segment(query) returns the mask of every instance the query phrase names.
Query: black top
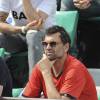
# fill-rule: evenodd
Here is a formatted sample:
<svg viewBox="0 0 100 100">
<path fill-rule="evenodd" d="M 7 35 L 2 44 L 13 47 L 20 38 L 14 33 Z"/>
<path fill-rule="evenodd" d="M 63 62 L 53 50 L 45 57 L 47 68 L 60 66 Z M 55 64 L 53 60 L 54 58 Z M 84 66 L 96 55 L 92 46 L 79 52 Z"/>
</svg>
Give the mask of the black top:
<svg viewBox="0 0 100 100">
<path fill-rule="evenodd" d="M 60 2 L 62 2 L 61 6 L 61 10 L 66 10 L 64 11 L 70 10 L 68 11 L 73 10 L 78 10 L 79 12 L 79 14 L 83 20 L 85 18 L 96 17 L 100 17 L 100 0 L 92 0 L 91 5 L 89 8 L 85 9 L 79 9 L 74 6 L 73 0 L 63 0 Z M 64 5 L 65 6 L 62 5 L 63 3 Z"/>
<path fill-rule="evenodd" d="M 2 96 L 9 96 L 7 97 L 12 96 L 12 79 L 8 68 L 6 64 L 2 58 L 0 56 L 0 85 L 3 85 L 3 89 Z"/>
</svg>

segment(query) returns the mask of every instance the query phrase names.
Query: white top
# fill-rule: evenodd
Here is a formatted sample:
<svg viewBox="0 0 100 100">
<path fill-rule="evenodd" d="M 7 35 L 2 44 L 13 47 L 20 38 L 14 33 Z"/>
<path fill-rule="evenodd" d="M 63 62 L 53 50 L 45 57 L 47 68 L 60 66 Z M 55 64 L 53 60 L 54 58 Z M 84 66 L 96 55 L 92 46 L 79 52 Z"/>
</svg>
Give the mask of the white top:
<svg viewBox="0 0 100 100">
<path fill-rule="evenodd" d="M 15 25 L 22 26 L 27 24 L 27 20 L 24 13 L 23 14 L 22 0 L 0 0 L 0 11 L 3 11 L 8 13 L 11 12 L 14 19 L 14 21 Z M 36 9 L 36 10 L 40 10 L 44 12 L 49 15 L 49 16 L 46 21 L 44 25 L 45 29 L 46 28 L 54 24 L 55 24 L 55 20 L 54 17 L 53 17 L 56 12 L 56 6 L 57 8 L 56 1 L 57 0 L 31 0 L 32 4 Z"/>
</svg>

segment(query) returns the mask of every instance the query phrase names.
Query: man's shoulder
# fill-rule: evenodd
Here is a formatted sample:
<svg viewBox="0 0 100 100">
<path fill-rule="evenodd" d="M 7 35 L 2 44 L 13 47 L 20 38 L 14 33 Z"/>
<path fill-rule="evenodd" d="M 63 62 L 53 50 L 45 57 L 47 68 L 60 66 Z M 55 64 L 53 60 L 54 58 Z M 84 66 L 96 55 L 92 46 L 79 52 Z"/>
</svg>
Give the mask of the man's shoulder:
<svg viewBox="0 0 100 100">
<path fill-rule="evenodd" d="M 86 67 L 80 60 L 73 56 L 69 55 L 68 54 L 67 62 L 68 66 L 72 67 L 73 69 L 73 67 L 76 68 L 74 67 L 79 68 Z"/>
<path fill-rule="evenodd" d="M 67 60 L 68 63 L 81 63 L 81 61 L 77 58 L 71 55 L 68 55 Z"/>
<path fill-rule="evenodd" d="M 33 71 L 40 72 L 40 66 L 37 64 L 35 64 L 34 68 L 33 66 Z"/>
</svg>

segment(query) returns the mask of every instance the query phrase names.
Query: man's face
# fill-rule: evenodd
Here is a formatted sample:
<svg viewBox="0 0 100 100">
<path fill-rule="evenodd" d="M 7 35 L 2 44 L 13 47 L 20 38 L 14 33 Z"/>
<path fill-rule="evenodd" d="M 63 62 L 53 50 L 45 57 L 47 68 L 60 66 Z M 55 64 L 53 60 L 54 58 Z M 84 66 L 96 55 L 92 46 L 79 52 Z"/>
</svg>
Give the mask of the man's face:
<svg viewBox="0 0 100 100">
<path fill-rule="evenodd" d="M 46 35 L 43 42 L 42 42 L 44 50 L 44 52 L 48 58 L 48 59 L 52 61 L 52 60 L 61 59 L 64 55 L 66 51 L 65 48 L 66 50 L 66 44 L 64 45 L 61 40 L 60 35 L 60 33 L 56 33 L 51 35 Z"/>
</svg>

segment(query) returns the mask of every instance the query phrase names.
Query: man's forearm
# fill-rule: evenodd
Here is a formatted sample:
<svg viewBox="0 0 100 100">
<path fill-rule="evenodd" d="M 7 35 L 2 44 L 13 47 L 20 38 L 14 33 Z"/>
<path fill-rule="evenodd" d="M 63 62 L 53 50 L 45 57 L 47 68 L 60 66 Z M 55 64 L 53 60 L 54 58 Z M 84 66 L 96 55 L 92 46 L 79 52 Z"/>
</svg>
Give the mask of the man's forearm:
<svg viewBox="0 0 100 100">
<path fill-rule="evenodd" d="M 36 10 L 32 5 L 30 0 L 23 0 L 24 11 L 27 18 L 31 21 L 35 20 L 33 19 L 38 19 L 39 17 L 36 11 Z"/>
<path fill-rule="evenodd" d="M 61 96 L 57 89 L 56 88 L 55 84 L 53 82 L 52 76 L 51 72 L 50 72 L 46 70 L 43 72 L 42 73 L 45 83 L 46 87 L 47 97 L 50 99 L 60 99 L 69 100 L 73 100 L 68 97 L 62 96 Z"/>
<path fill-rule="evenodd" d="M 22 31 L 21 32 L 21 27 L 16 26 L 12 26 L 12 25 L 6 23 L 0 22 L 0 32 L 8 34 L 12 34 L 21 33 Z"/>
<path fill-rule="evenodd" d="M 61 99 L 60 93 L 58 92 L 53 82 L 51 73 L 50 72 L 45 70 L 46 71 L 42 72 L 44 79 L 46 87 L 47 94 L 48 98 L 53 99 Z"/>
<path fill-rule="evenodd" d="M 38 20 L 41 18 L 44 22 L 48 16 L 48 14 L 47 14 L 41 10 L 40 9 L 38 10 L 32 6 L 31 1 L 29 0 L 23 0 L 24 11 L 26 16 L 27 17 L 29 21 Z"/>
</svg>

